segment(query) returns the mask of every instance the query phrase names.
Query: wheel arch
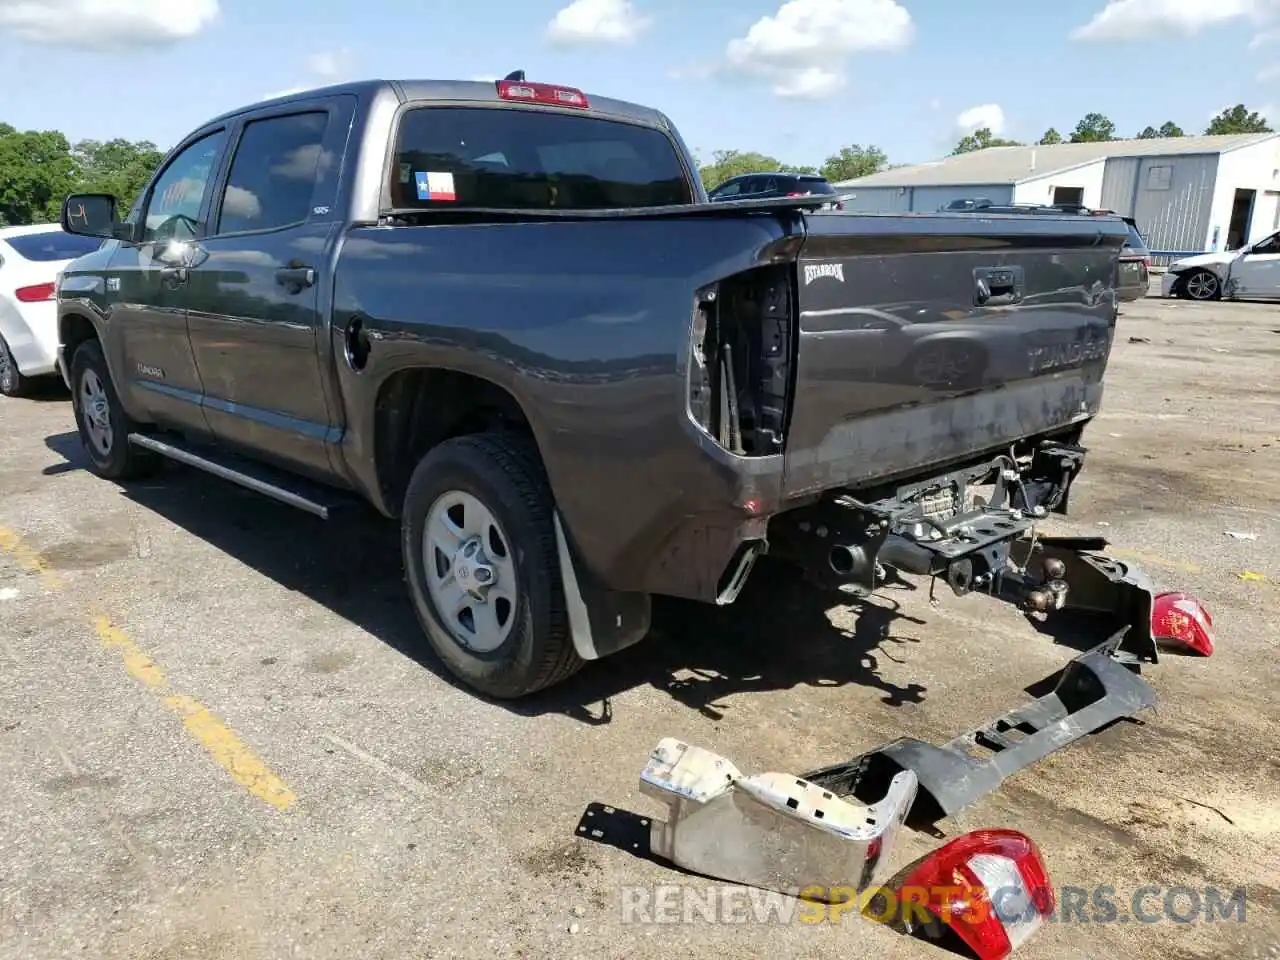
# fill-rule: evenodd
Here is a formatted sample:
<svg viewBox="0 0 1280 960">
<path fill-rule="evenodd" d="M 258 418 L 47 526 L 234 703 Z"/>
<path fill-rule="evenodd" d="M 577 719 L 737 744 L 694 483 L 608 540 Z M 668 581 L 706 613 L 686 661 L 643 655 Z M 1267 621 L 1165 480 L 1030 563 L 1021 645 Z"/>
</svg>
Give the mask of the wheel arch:
<svg viewBox="0 0 1280 960">
<path fill-rule="evenodd" d="M 388 375 L 378 386 L 374 400 L 373 445 L 378 493 L 389 511 L 398 516 L 409 480 L 418 461 L 433 447 L 457 436 L 501 429 L 528 436 L 542 457 L 533 426 L 523 406 L 509 389 L 480 374 L 446 367 L 424 365 L 402 368 Z"/>
</svg>

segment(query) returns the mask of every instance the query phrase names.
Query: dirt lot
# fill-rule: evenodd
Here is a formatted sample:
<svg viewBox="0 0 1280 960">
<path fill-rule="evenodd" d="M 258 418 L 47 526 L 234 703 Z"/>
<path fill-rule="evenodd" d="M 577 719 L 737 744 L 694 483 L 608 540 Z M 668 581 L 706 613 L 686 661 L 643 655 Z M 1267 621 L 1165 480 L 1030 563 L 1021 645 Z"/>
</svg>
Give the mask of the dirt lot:
<svg viewBox="0 0 1280 960">
<path fill-rule="evenodd" d="M 810 770 L 903 734 L 941 740 L 1025 699 L 1024 689 L 1075 655 L 1007 609 L 975 596 L 930 607 L 925 589 L 894 589 L 865 607 L 846 607 L 765 574 L 730 612 L 664 608 L 656 636 L 536 702 L 513 709 L 484 703 L 446 682 L 424 649 L 401 585 L 395 528 L 371 523 L 332 527 L 185 469 L 124 489 L 87 474 L 65 398 L 0 402 L 0 877 L 0 957 L 7 958 L 257 958 L 944 956 L 852 914 L 840 922 L 623 924 L 622 888 L 682 884 L 701 893 L 707 884 L 576 834 L 590 802 L 653 814 L 636 781 L 649 749 L 669 734 L 725 753 L 746 770 Z M 1169 657 L 1147 671 L 1161 704 L 1142 724 L 1120 724 L 1032 767 L 942 829 L 948 835 L 985 825 L 1021 828 L 1041 843 L 1053 880 L 1118 904 L 1115 922 L 1094 907 L 1043 929 L 1019 956 L 1071 958 L 1280 957 L 1280 512 L 1280 311 L 1275 306 L 1192 304 L 1147 300 L 1124 309 L 1103 408 L 1069 527 L 1110 537 L 1118 551 L 1205 600 L 1216 616 L 1220 648 L 1211 660 Z M 1159 916 L 1167 890 L 1247 887 L 1245 920 L 1179 922 Z M 894 858 L 900 864 L 943 841 L 909 833 Z M 1146 885 L 1149 922 L 1127 921 L 1133 893 Z M 1186 918 L 1193 902 L 1182 894 L 1173 911 Z"/>
</svg>

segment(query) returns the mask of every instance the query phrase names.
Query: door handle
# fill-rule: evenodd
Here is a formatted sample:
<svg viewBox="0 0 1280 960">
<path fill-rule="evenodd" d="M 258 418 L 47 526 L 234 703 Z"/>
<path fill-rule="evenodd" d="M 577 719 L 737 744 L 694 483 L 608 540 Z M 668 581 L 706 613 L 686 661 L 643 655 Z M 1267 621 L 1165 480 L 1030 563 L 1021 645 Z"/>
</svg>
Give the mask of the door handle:
<svg viewBox="0 0 1280 960">
<path fill-rule="evenodd" d="M 188 268 L 185 266 L 169 266 L 161 269 L 161 277 L 163 282 L 170 287 L 174 287 L 182 285 L 186 283 L 188 279 Z"/>
<path fill-rule="evenodd" d="M 298 292 L 315 284 L 315 272 L 313 268 L 307 267 L 297 267 L 295 268 L 279 268 L 275 274 L 277 283 L 287 287 L 293 288 L 293 292 Z"/>
<path fill-rule="evenodd" d="M 973 271 L 974 279 L 974 297 L 973 302 L 975 306 L 999 306 L 1017 303 L 1021 300 L 1024 285 L 1023 270 L 1018 266 L 991 268 L 978 268 Z"/>
</svg>

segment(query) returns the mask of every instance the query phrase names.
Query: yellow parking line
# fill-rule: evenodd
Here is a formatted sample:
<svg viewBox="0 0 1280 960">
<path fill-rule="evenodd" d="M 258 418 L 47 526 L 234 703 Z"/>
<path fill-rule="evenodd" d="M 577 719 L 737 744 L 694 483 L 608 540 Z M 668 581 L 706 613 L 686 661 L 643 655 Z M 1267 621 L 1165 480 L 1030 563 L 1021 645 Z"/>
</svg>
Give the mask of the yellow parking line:
<svg viewBox="0 0 1280 960">
<path fill-rule="evenodd" d="M 161 704 L 182 718 L 184 729 L 235 781 L 252 795 L 281 811 L 296 804 L 297 796 L 228 726 L 194 698 L 172 691 L 162 670 L 149 655 L 105 616 L 95 615 L 91 619 L 99 641 L 106 650 L 118 653 L 127 673 L 146 687 L 162 695 Z M 39 574 L 50 589 L 60 588 L 65 583 L 50 564 L 11 530 L 0 528 L 0 550 L 12 556 L 24 569 Z"/>
</svg>

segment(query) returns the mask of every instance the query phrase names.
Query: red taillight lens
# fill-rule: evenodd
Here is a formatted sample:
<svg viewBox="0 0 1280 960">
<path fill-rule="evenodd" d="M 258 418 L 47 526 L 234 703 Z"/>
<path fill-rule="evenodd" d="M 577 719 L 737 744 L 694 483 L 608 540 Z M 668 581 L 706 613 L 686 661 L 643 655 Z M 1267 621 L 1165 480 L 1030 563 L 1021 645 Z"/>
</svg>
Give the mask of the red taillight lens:
<svg viewBox="0 0 1280 960">
<path fill-rule="evenodd" d="M 1168 592 L 1157 595 L 1153 601 L 1151 619 L 1151 631 L 1155 640 L 1169 642 L 1204 656 L 1210 656 L 1214 651 L 1215 639 L 1212 616 L 1199 600 L 1188 594 L 1180 592 Z"/>
<path fill-rule="evenodd" d="M 589 103 L 584 93 L 577 89 L 549 84 L 502 80 L 497 83 L 498 95 L 503 99 L 547 104 L 585 109 L 589 107 Z"/>
<path fill-rule="evenodd" d="M 56 283 L 50 282 L 18 288 L 15 292 L 16 298 L 22 302 L 34 302 L 49 301 L 55 299 Z"/>
<path fill-rule="evenodd" d="M 1037 845 L 1025 835 L 1013 830 L 986 830 L 973 832 L 954 839 L 918 864 L 895 890 L 902 918 L 910 925 L 913 913 L 922 907 L 957 934 L 980 960 L 1001 960 L 1029 939 L 1055 910 L 1055 896 Z"/>
</svg>

